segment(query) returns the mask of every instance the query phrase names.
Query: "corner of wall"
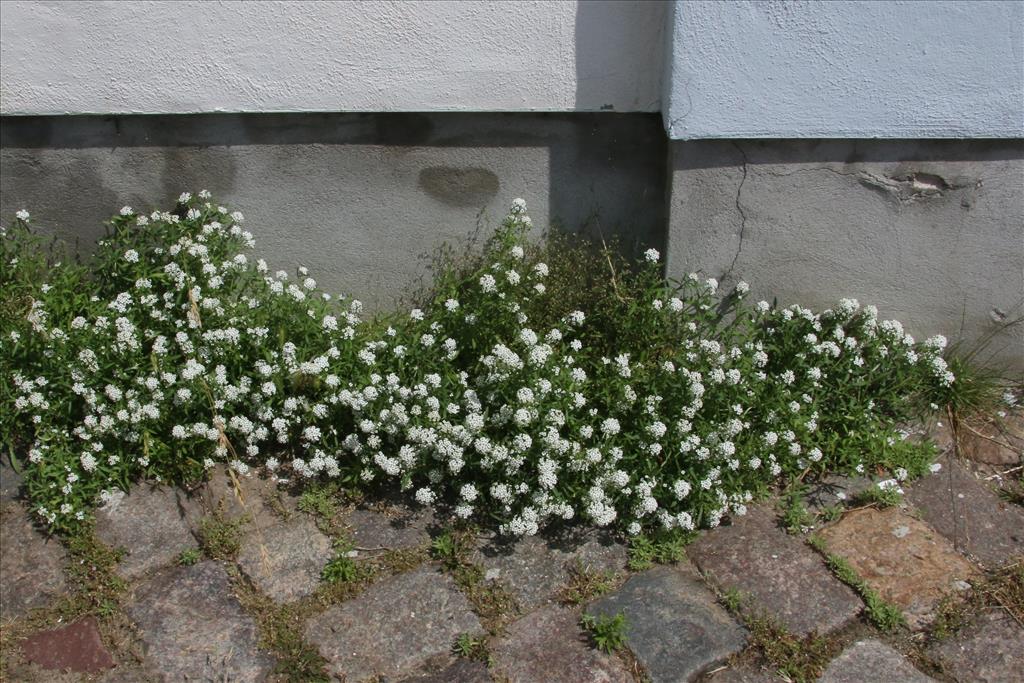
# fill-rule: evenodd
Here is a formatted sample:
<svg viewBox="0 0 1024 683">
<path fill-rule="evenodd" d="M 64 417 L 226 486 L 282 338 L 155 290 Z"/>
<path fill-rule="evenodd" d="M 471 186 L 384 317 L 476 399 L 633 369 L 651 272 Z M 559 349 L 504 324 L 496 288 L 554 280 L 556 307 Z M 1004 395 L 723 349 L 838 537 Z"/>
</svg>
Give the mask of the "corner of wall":
<svg viewBox="0 0 1024 683">
<path fill-rule="evenodd" d="M 661 95 L 661 113 L 664 127 L 669 140 L 674 139 L 672 110 L 674 105 L 673 94 L 673 83 L 675 79 L 674 61 L 674 48 L 676 37 L 678 16 L 681 11 L 680 0 L 670 0 L 670 6 L 666 14 L 667 27 L 663 34 L 663 63 L 661 71 L 660 91 Z"/>
</svg>

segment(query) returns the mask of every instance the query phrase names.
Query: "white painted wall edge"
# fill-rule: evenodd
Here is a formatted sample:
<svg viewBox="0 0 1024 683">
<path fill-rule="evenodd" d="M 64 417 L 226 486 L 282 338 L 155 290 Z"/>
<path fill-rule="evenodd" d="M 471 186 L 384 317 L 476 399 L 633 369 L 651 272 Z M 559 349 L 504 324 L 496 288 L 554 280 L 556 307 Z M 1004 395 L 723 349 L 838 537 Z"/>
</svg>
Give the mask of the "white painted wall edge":
<svg viewBox="0 0 1024 683">
<path fill-rule="evenodd" d="M 670 2 L 528 0 L 521 2 L 451 1 L 281 2 L 124 0 L 69 2 L 6 0 L 0 4 L 0 114 L 17 115 L 319 112 L 500 111 L 660 111 L 662 48 Z"/>
</svg>

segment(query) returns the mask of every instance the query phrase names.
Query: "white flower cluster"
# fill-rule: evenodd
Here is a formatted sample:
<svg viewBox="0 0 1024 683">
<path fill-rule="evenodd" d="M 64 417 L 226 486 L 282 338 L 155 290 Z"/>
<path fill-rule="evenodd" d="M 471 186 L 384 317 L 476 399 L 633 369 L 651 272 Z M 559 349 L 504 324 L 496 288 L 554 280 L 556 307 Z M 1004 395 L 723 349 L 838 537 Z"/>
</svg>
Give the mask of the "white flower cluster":
<svg viewBox="0 0 1024 683">
<path fill-rule="evenodd" d="M 255 245 L 239 214 L 212 204 L 206 192 L 180 195 L 178 212 L 140 215 L 127 206 L 114 218 L 115 234 L 100 247 L 106 258 L 92 300 L 68 316 L 55 291 L 38 291 L 22 324 L 3 331 L 0 353 L 15 365 L 12 415 L 36 436 L 29 456 L 40 482 L 39 514 L 55 525 L 82 518 L 89 502 L 109 499 L 123 482 L 142 476 L 161 477 L 226 461 L 240 473 L 257 466 L 278 478 L 344 477 L 409 492 L 421 505 L 443 505 L 462 518 L 484 513 L 500 518 L 502 534 L 532 535 L 552 520 L 579 519 L 636 533 L 651 527 L 689 530 L 740 513 L 770 478 L 828 464 L 828 442 L 818 430 L 837 402 L 836 383 L 864 373 L 921 367 L 941 384 L 954 381 L 940 355 L 945 339 L 916 345 L 895 321 L 877 323 L 875 312 L 850 299 L 819 315 L 798 306 L 777 310 L 760 303 L 743 326 L 716 327 L 718 282 L 691 275 L 679 289 L 662 282 L 644 296 L 656 306 L 631 306 L 623 311 L 622 327 L 636 332 L 636 342 L 611 352 L 597 344 L 585 311 L 570 311 L 554 324 L 530 318 L 548 295 L 549 264 L 530 261 L 524 236 L 531 224 L 523 200 L 515 200 L 483 268 L 444 295 L 384 328 L 361 322 L 361 303 L 323 294 L 303 267 L 295 280 L 244 254 Z M 642 257 L 654 269 L 661 255 L 652 248 Z M 750 291 L 740 282 L 735 300 Z"/>
</svg>

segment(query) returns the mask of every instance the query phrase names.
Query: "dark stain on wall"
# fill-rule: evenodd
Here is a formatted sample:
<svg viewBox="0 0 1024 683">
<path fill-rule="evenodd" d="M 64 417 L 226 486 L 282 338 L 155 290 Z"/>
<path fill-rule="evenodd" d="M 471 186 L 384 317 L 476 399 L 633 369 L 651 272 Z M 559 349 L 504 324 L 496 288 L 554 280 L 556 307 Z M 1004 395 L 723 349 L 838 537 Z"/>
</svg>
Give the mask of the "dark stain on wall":
<svg viewBox="0 0 1024 683">
<path fill-rule="evenodd" d="M 471 207 L 484 206 L 490 202 L 498 192 L 500 185 L 497 175 L 488 169 L 476 167 L 458 168 L 443 166 L 431 166 L 420 171 L 418 184 L 421 189 L 434 198 L 450 206 Z"/>
</svg>

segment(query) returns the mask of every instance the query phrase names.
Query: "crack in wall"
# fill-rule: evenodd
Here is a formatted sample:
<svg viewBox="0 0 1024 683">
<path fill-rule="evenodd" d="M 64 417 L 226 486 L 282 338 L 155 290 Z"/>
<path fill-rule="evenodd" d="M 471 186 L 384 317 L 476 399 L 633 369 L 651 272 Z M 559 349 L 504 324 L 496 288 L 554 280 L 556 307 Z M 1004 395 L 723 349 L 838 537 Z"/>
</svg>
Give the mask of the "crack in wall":
<svg viewBox="0 0 1024 683">
<path fill-rule="evenodd" d="M 740 215 L 741 219 L 737 249 L 731 262 L 727 270 L 722 274 L 720 279 L 723 281 L 731 275 L 742 252 L 745 236 L 747 221 L 747 214 L 741 203 L 742 191 L 748 175 L 748 158 L 746 153 L 738 142 L 733 141 L 732 144 L 740 154 L 742 158 L 742 176 L 736 192 L 734 203 L 737 211 Z"/>
<path fill-rule="evenodd" d="M 806 173 L 828 172 L 835 175 L 854 179 L 862 186 L 895 201 L 900 206 L 923 200 L 940 198 L 953 191 L 981 186 L 981 181 L 969 182 L 961 178 L 951 181 L 937 174 L 915 171 L 904 171 L 897 173 L 875 173 L 864 170 L 841 170 L 831 166 L 816 166 L 784 172 L 768 169 L 764 170 L 764 174 L 775 177 L 784 177 Z M 749 172 L 749 160 L 746 150 L 736 141 L 730 141 L 742 158 L 740 169 L 742 173 L 734 198 L 735 208 L 740 217 L 737 248 L 729 265 L 719 277 L 724 282 L 732 276 L 743 251 L 748 221 L 748 215 L 743 203 L 743 193 Z M 966 208 L 970 208 L 970 202 L 962 204 Z"/>
</svg>

